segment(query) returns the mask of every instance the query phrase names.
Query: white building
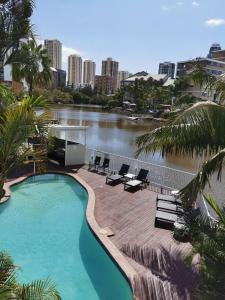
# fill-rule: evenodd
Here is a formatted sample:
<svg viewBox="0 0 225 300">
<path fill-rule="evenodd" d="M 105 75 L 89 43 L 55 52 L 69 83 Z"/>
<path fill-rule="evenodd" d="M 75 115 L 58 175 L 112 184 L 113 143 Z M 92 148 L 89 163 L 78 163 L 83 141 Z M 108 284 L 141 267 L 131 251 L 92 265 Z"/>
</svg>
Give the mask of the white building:
<svg viewBox="0 0 225 300">
<path fill-rule="evenodd" d="M 56 40 L 45 40 L 44 43 L 44 45 L 47 50 L 49 59 L 51 60 L 51 66 L 56 69 L 62 69 L 62 44 L 60 41 Z"/>
<path fill-rule="evenodd" d="M 75 55 L 70 55 L 68 58 L 68 83 L 69 85 L 74 87 L 78 87 L 81 85 L 82 81 L 82 58 L 78 55 L 77 55 L 73 54 Z"/>
<path fill-rule="evenodd" d="M 89 85 L 93 87 L 94 87 L 95 78 L 96 66 L 95 62 L 94 62 L 91 60 L 85 60 L 83 66 L 83 82 L 85 85 Z"/>
</svg>

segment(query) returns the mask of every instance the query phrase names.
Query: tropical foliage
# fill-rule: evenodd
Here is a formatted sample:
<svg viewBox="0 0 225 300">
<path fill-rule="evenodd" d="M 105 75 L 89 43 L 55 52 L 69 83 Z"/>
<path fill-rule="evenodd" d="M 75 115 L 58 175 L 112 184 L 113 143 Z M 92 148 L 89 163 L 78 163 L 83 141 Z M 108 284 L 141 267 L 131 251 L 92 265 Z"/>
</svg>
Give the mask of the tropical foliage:
<svg viewBox="0 0 225 300">
<path fill-rule="evenodd" d="M 43 150 L 31 148 L 27 141 L 28 137 L 38 137 L 41 145 L 44 139 L 46 127 L 44 126 L 46 121 L 46 115 L 45 113 L 37 117 L 34 110 L 38 107 L 47 107 L 47 102 L 41 97 L 38 98 L 27 96 L 20 101 L 15 102 L 11 91 L 1 86 L 3 93 L 5 105 L 2 109 L 0 116 L 0 163 L 0 193 L 3 194 L 3 186 L 8 174 L 11 169 L 15 168 L 30 156 L 35 157 L 39 157 L 43 155 Z"/>
<path fill-rule="evenodd" d="M 42 45 L 38 45 L 34 39 L 31 39 L 26 42 L 21 44 L 18 50 L 13 52 L 8 59 L 6 63 L 12 65 L 12 76 L 14 80 L 19 81 L 24 79 L 27 83 L 29 88 L 29 94 L 32 95 L 33 90 L 34 86 L 46 86 L 51 80 L 52 76 L 52 72 L 50 66 L 50 61 L 48 57 L 47 50 Z"/>
<path fill-rule="evenodd" d="M 73 99 L 71 95 L 67 92 L 62 91 L 58 89 L 49 89 L 39 88 L 35 87 L 33 91 L 33 95 L 37 97 L 39 96 L 43 96 L 50 104 L 58 103 L 63 104 L 69 104 L 73 103 Z"/>
<path fill-rule="evenodd" d="M 16 279 L 16 272 L 18 268 L 13 262 L 10 256 L 4 252 L 0 252 L 0 299 L 3 300 L 36 300 L 40 299 L 47 300 L 60 300 L 61 298 L 55 286 L 51 281 L 47 280 L 39 280 L 31 282 L 32 283 L 22 284 L 18 283 Z"/>
<path fill-rule="evenodd" d="M 157 81 L 150 77 L 148 80 L 138 79 L 135 80 L 134 84 L 131 84 L 127 86 L 122 87 L 117 93 L 114 97 L 119 100 L 123 100 L 128 97 L 130 99 L 132 98 L 134 103 L 137 105 L 137 110 L 140 111 L 146 111 L 146 109 L 150 107 L 152 108 L 156 108 L 156 106 L 159 102 L 162 103 L 166 103 L 171 100 L 171 96 L 170 89 L 165 87 L 163 87 L 163 81 Z"/>
<path fill-rule="evenodd" d="M 193 71 L 192 80 L 201 86 L 216 94 L 216 99 L 218 103 L 207 101 L 197 103 L 180 114 L 176 119 L 164 126 L 142 136 L 137 139 L 138 154 L 142 152 L 154 152 L 159 150 L 163 156 L 170 154 L 183 155 L 188 154 L 209 157 L 209 159 L 204 162 L 199 171 L 192 181 L 180 191 L 180 196 L 183 202 L 186 207 L 193 207 L 199 193 L 203 194 L 205 199 L 215 212 L 218 218 L 218 222 L 214 222 L 210 219 L 201 216 L 189 224 L 191 240 L 193 247 L 193 255 L 197 253 L 200 254 L 201 261 L 200 268 L 200 276 L 195 293 L 196 299 L 222 299 L 225 294 L 225 283 L 224 279 L 225 267 L 225 212 L 210 195 L 204 193 L 206 185 L 210 185 L 211 176 L 216 172 L 218 181 L 221 178 L 225 155 L 225 108 L 222 104 L 225 98 L 224 92 L 225 84 L 222 79 L 213 77 L 199 69 Z"/>
<path fill-rule="evenodd" d="M 204 155 L 212 157 L 204 163 L 195 177 L 187 186 L 182 189 L 180 195 L 187 206 L 192 206 L 196 200 L 198 193 L 204 190 L 206 184 L 210 183 L 210 176 L 217 171 L 218 179 L 220 179 L 225 153 L 225 138 L 224 134 L 225 128 L 225 106 L 211 102 L 199 102 L 180 114 L 174 121 L 167 125 L 159 128 L 138 138 L 137 141 L 138 150 L 137 154 L 143 152 L 147 153 L 159 150 L 163 156 L 173 153 L 176 155 L 183 155 L 187 154 L 192 155 Z"/>
<path fill-rule="evenodd" d="M 218 217 L 218 222 L 213 222 L 210 219 L 201 217 L 189 224 L 191 235 L 191 239 L 193 247 L 192 253 L 189 257 L 189 260 L 192 260 L 193 256 L 199 253 L 201 258 L 200 271 L 200 279 L 195 289 L 195 296 L 199 299 L 223 299 L 225 292 L 225 280 L 224 276 L 225 272 L 225 210 L 220 208 L 216 202 L 209 194 L 203 196 L 206 200 L 215 211 Z"/>
<path fill-rule="evenodd" d="M 0 35 L 1 39 L 0 48 L 0 61 L 5 61 L 5 57 L 9 50 L 14 50 L 18 48 L 19 43 L 20 39 L 26 38 L 33 34 L 32 33 L 30 22 L 30 18 L 33 12 L 34 2 L 31 0 L 3 0 L 0 4 Z"/>
</svg>

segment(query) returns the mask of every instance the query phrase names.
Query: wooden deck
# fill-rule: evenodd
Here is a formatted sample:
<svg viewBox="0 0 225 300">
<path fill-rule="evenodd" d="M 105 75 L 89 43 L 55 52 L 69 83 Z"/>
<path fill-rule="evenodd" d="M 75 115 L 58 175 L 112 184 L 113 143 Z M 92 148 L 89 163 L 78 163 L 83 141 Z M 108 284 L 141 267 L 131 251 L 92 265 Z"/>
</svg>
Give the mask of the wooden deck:
<svg viewBox="0 0 225 300">
<path fill-rule="evenodd" d="M 163 253 L 163 264 L 160 255 L 157 263 L 149 251 L 146 256 L 147 262 L 151 261 L 148 267 L 144 267 L 142 263 L 138 260 L 140 255 L 134 252 L 135 261 L 126 255 L 127 260 L 139 275 L 139 279 L 133 285 L 134 291 L 138 300 L 191 300 L 191 292 L 196 278 L 187 266 L 183 262 L 183 257 L 192 250 L 190 243 L 178 243 L 174 241 L 170 230 L 155 228 L 154 224 L 156 209 L 156 193 L 146 189 L 131 193 L 123 190 L 123 184 L 112 186 L 105 184 L 105 176 L 88 171 L 86 167 L 80 167 L 77 172 L 78 176 L 86 182 L 93 190 L 95 194 L 95 217 L 100 227 L 104 229 L 108 227 L 114 234 L 110 239 L 119 250 L 124 246 L 132 248 L 152 249 L 158 253 Z M 24 167 L 18 170 L 9 176 L 9 182 L 18 177 L 33 171 L 30 165 L 27 169 Z M 59 171 L 74 172 L 73 169 L 56 166 L 50 164 L 47 171 Z M 180 252 L 182 256 L 180 260 Z"/>
<path fill-rule="evenodd" d="M 109 238 L 120 250 L 123 245 L 138 246 L 143 248 L 147 247 L 158 250 L 163 247 L 167 257 L 171 248 L 173 252 L 178 251 L 185 255 L 190 251 L 191 247 L 190 243 L 177 243 L 173 240 L 171 231 L 166 229 L 156 228 L 154 226 L 156 207 L 156 193 L 150 191 L 145 189 L 132 193 L 123 190 L 123 184 L 112 186 L 105 184 L 105 176 L 97 174 L 93 172 L 89 172 L 84 168 L 78 169 L 78 175 L 87 182 L 90 187 L 94 190 L 96 198 L 95 215 L 98 224 L 103 228 L 108 227 L 113 231 L 115 235 Z M 167 278 L 160 279 L 160 276 L 156 276 L 150 269 L 144 267 L 128 257 L 129 262 L 141 276 L 147 276 L 157 281 L 161 279 L 167 293 L 163 295 L 159 291 L 149 298 L 142 298 L 145 299 L 190 299 L 190 291 L 193 284 L 193 279 L 185 266 L 178 261 L 174 261 L 175 266 L 171 266 L 174 272 L 170 272 L 170 283 Z"/>
</svg>

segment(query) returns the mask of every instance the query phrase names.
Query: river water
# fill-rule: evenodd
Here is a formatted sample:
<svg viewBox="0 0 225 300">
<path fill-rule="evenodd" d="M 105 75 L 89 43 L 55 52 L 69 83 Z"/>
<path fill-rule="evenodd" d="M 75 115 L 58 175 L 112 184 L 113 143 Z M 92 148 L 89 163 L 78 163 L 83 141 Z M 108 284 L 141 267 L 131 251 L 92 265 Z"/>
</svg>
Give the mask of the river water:
<svg viewBox="0 0 225 300">
<path fill-rule="evenodd" d="M 76 125 L 84 125 L 89 127 L 86 133 L 86 141 L 87 147 L 124 156 L 135 157 L 135 153 L 137 149 L 135 143 L 135 138 L 156 128 L 160 124 L 152 121 L 146 120 L 130 121 L 127 116 L 103 111 L 99 108 L 75 107 L 55 107 L 51 109 L 53 118 L 59 120 L 61 124 Z M 189 171 L 193 171 L 197 170 L 199 164 L 197 160 L 190 157 L 184 157 L 171 155 L 163 159 L 158 152 L 153 155 L 141 155 L 139 159 L 170 167 Z"/>
</svg>

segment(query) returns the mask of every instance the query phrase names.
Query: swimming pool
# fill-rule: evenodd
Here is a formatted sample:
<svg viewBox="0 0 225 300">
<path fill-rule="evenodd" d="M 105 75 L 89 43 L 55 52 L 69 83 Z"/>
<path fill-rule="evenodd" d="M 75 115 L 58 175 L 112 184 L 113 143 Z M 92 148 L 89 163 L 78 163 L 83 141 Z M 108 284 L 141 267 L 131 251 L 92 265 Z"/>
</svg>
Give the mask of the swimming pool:
<svg viewBox="0 0 225 300">
<path fill-rule="evenodd" d="M 21 282 L 29 282 L 33 280 L 49 278 L 56 283 L 57 287 L 63 299 L 68 300 L 132 300 L 132 292 L 126 279 L 95 237 L 87 224 L 85 214 L 88 198 L 86 190 L 71 177 L 57 174 L 48 174 L 29 178 L 23 182 L 13 187 L 10 200 L 0 206 L 0 250 L 5 250 L 11 255 L 16 264 L 22 268 L 17 279 Z"/>
</svg>

